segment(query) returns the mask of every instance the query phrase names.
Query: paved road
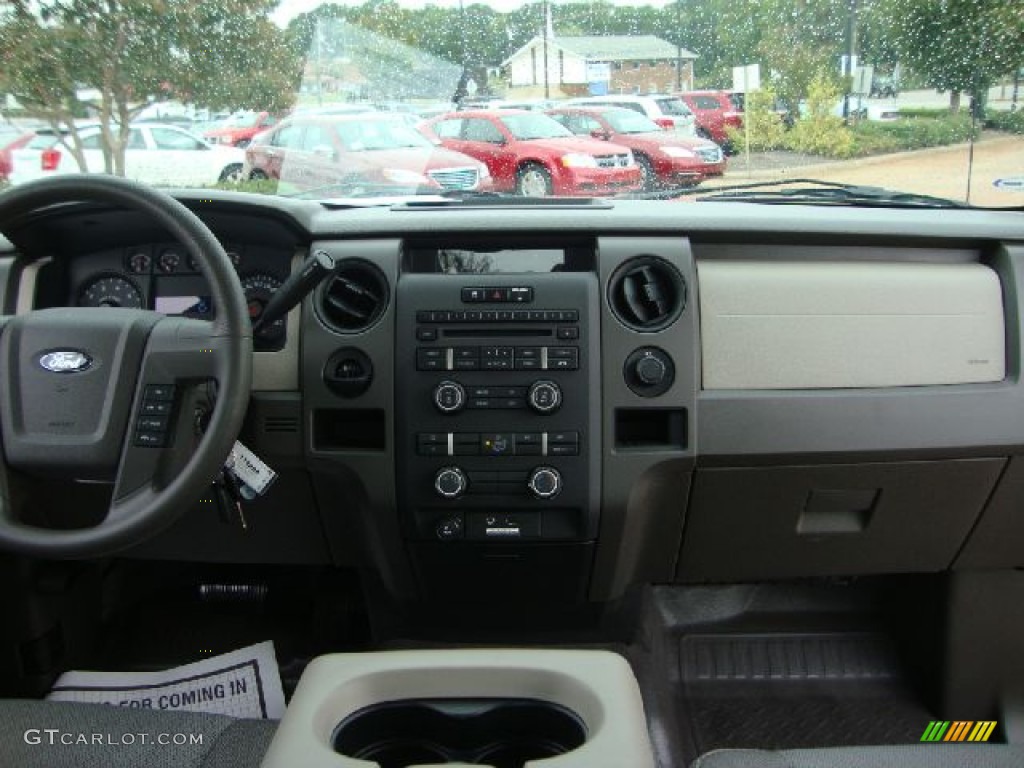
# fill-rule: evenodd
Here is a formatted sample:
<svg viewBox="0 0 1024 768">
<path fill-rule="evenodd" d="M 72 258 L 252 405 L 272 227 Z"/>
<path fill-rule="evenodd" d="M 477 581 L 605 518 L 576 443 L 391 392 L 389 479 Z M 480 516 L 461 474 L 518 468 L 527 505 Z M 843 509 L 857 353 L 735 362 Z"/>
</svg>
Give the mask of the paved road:
<svg viewBox="0 0 1024 768">
<path fill-rule="evenodd" d="M 730 169 L 721 181 L 704 183 L 701 188 L 772 179 L 811 178 L 827 181 L 885 187 L 901 191 L 938 196 L 962 201 L 968 197 L 969 146 L 965 144 L 840 162 L 809 164 L 806 157 L 796 156 L 789 163 L 785 154 L 774 156 L 775 167 L 763 167 L 747 176 L 742 155 L 730 158 Z M 970 187 L 970 203 L 981 206 L 1024 206 L 1024 136 L 997 135 L 990 135 L 975 145 Z M 994 186 L 994 181 L 1019 178 L 1021 186 L 1012 191 Z M 765 158 L 760 158 L 760 165 L 765 165 Z"/>
</svg>

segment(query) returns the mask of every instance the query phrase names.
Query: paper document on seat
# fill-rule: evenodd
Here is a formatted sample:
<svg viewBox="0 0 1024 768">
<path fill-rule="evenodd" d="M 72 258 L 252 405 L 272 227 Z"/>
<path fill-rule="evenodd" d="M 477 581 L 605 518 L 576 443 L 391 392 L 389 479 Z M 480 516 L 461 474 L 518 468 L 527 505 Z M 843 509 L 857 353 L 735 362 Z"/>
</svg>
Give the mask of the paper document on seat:
<svg viewBox="0 0 1024 768">
<path fill-rule="evenodd" d="M 87 703 L 103 703 L 122 707 L 201 712 L 227 715 L 241 718 L 280 719 L 284 714 L 285 702 L 272 640 L 260 643 L 193 663 L 157 672 L 116 672 L 70 671 L 60 676 L 48 696 L 48 700 Z"/>
</svg>

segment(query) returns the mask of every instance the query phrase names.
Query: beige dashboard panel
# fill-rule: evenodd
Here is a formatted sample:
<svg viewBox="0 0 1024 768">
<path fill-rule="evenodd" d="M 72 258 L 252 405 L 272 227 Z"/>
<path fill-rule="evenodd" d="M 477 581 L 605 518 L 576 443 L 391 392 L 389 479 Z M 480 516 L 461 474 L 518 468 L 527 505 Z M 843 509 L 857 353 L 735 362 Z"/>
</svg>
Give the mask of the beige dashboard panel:
<svg viewBox="0 0 1024 768">
<path fill-rule="evenodd" d="M 698 260 L 703 389 L 790 389 L 892 387 L 997 382 L 1005 377 L 1005 332 L 1001 285 L 996 272 L 978 263 L 940 264 L 931 263 L 727 261 Z"/>
</svg>

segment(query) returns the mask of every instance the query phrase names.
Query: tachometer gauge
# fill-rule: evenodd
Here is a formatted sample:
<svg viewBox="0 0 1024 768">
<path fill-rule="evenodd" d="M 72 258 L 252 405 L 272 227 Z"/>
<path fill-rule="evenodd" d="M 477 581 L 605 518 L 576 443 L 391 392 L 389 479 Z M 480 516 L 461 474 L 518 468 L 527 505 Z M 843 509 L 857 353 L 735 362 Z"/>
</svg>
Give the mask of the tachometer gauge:
<svg viewBox="0 0 1024 768">
<path fill-rule="evenodd" d="M 143 298 L 140 290 L 129 279 L 116 275 L 105 275 L 94 278 L 83 286 L 79 293 L 77 303 L 80 307 L 118 307 L 139 309 L 143 308 Z"/>
<path fill-rule="evenodd" d="M 251 321 L 255 323 L 261 316 L 272 296 L 282 285 L 280 280 L 264 273 L 254 273 L 242 279 L 242 286 L 247 300 L 248 310 Z M 283 318 L 259 330 L 257 337 L 266 340 L 273 340 L 284 334 L 285 322 Z"/>
</svg>

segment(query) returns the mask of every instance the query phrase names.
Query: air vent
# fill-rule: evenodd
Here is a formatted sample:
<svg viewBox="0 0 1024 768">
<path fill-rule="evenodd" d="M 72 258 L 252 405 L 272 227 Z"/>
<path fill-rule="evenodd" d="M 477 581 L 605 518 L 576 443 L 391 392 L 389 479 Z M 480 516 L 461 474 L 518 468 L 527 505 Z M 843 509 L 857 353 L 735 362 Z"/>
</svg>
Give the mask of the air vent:
<svg viewBox="0 0 1024 768">
<path fill-rule="evenodd" d="M 262 425 L 264 433 L 296 433 L 298 430 L 298 418 L 290 416 L 264 416 Z"/>
<path fill-rule="evenodd" d="M 686 284 L 678 270 L 664 259 L 651 256 L 642 256 L 627 261 L 612 276 L 609 286 L 609 303 L 614 314 L 626 327 L 643 332 L 660 331 L 673 323 L 683 311 L 686 301 Z"/>
<path fill-rule="evenodd" d="M 383 274 L 377 267 L 366 261 L 355 259 L 348 259 L 339 263 L 334 272 L 326 281 L 319 295 L 318 307 L 321 320 L 331 329 L 340 333 L 356 333 L 369 328 L 381 317 L 388 303 L 388 284 Z"/>
</svg>

